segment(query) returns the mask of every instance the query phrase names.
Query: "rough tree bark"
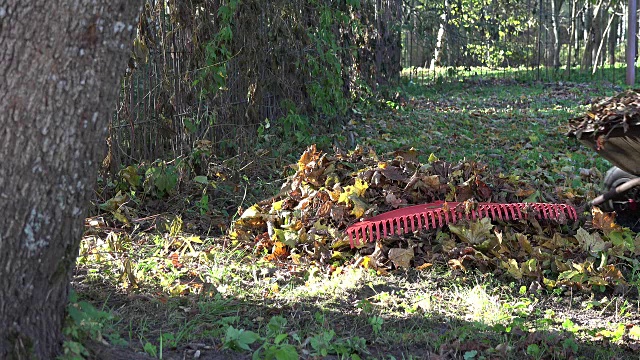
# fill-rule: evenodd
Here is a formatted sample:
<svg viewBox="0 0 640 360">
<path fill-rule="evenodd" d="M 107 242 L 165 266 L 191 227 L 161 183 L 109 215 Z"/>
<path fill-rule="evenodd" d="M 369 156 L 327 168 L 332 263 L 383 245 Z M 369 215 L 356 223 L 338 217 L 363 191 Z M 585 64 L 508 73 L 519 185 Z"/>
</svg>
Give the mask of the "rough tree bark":
<svg viewBox="0 0 640 360">
<path fill-rule="evenodd" d="M 62 342 L 61 334 L 71 274 L 83 229 L 84 217 L 97 174 L 99 159 L 103 156 L 106 130 L 130 49 L 131 35 L 136 27 L 136 17 L 142 1 L 120 0 L 0 0 L 0 160 L 0 267 L 0 359 L 53 359 L 60 353 Z"/>
</svg>

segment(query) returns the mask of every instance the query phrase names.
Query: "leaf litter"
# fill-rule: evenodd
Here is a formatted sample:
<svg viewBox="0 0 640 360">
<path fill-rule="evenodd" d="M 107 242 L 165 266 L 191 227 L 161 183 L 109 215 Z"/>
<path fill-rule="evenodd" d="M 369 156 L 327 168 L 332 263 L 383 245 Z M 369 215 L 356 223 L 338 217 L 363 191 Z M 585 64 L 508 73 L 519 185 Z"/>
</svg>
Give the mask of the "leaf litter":
<svg viewBox="0 0 640 360">
<path fill-rule="evenodd" d="M 483 219 L 452 224 L 436 230 L 419 230 L 403 236 L 387 236 L 374 243 L 368 243 L 351 250 L 345 232 L 346 227 L 358 221 L 399 207 L 439 201 L 451 202 L 492 202 L 509 203 L 527 201 L 524 197 L 549 190 L 509 176 L 492 174 L 486 165 L 472 161 L 450 163 L 437 159 L 432 153 L 427 163 L 418 162 L 418 150 L 397 151 L 379 157 L 373 150 L 359 147 L 349 153 L 337 150 L 331 155 L 311 146 L 300 156 L 294 175 L 289 178 L 279 196 L 258 203 L 247 209 L 233 225 L 231 236 L 252 251 L 262 251 L 266 260 L 302 264 L 314 264 L 332 271 L 341 266 L 363 266 L 383 273 L 400 268 L 426 268 L 434 264 L 445 264 L 456 271 L 474 268 L 515 279 L 541 283 L 550 288 L 561 286 L 588 291 L 627 284 L 618 264 L 640 254 L 640 238 L 628 230 L 615 225 L 613 218 L 594 209 L 593 221 L 586 223 L 585 219 L 574 224 L 564 225 L 552 221 L 526 220 L 507 221 Z M 555 193 L 544 196 L 583 208 L 586 204 L 578 198 Z"/>
</svg>

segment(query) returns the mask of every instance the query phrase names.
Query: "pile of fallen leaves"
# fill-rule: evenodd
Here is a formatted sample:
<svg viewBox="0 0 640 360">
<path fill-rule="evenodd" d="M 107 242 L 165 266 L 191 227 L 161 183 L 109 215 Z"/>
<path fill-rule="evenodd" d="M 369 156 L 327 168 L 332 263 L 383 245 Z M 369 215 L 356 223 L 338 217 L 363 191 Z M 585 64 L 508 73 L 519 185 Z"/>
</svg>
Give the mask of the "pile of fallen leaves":
<svg viewBox="0 0 640 360">
<path fill-rule="evenodd" d="M 569 121 L 569 134 L 579 138 L 585 133 L 589 133 L 595 138 L 601 135 L 606 135 L 615 129 L 621 128 L 626 132 L 632 126 L 640 124 L 640 90 L 631 89 L 620 93 L 614 96 L 605 98 L 598 102 L 592 104 L 590 109 L 582 116 L 574 118 Z"/>
<path fill-rule="evenodd" d="M 640 255 L 640 237 L 616 225 L 608 214 L 594 213 L 590 232 L 580 227 L 580 223 L 565 225 L 533 219 L 504 222 L 487 218 L 472 222 L 464 221 L 435 230 L 421 230 L 401 236 L 390 236 L 351 250 L 345 230 L 352 223 L 399 207 L 436 201 L 455 202 L 469 201 L 510 203 L 527 201 L 538 190 L 532 185 L 514 177 L 490 174 L 484 165 L 473 162 L 447 163 L 430 155 L 428 163 L 419 163 L 417 150 L 400 151 L 390 154 L 386 160 L 379 157 L 372 151 L 359 148 L 349 154 L 338 151 L 333 155 L 321 152 L 311 145 L 302 155 L 296 166 L 296 172 L 287 182 L 279 194 L 252 206 L 233 225 L 232 237 L 269 261 L 298 264 L 316 263 L 334 273 L 346 265 L 374 268 L 381 274 L 391 269 L 413 267 L 423 270 L 435 263 L 446 264 L 454 269 L 463 270 L 473 267 L 518 279 L 541 283 L 551 287 L 563 285 L 586 289 L 624 283 L 623 275 L 615 265 L 622 259 Z"/>
</svg>

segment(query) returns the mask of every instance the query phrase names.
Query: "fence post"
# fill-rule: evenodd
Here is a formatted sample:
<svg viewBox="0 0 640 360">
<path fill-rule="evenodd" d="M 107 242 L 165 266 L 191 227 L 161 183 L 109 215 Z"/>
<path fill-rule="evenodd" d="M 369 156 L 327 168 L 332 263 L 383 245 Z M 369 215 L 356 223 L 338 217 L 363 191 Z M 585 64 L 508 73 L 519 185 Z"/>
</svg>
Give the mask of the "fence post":
<svg viewBox="0 0 640 360">
<path fill-rule="evenodd" d="M 636 44 L 637 8 L 637 4 L 636 0 L 629 0 L 628 11 L 628 21 L 627 42 L 626 63 L 627 61 L 626 78 L 626 84 L 630 86 L 635 83 L 635 66 Z"/>
</svg>

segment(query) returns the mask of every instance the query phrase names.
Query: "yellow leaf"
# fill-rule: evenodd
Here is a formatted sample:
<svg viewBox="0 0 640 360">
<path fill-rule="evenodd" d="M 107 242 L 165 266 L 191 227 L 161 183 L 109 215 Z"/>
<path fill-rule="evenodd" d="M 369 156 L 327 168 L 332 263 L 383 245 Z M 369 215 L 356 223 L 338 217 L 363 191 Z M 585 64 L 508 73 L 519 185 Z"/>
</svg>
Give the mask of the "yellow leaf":
<svg viewBox="0 0 640 360">
<path fill-rule="evenodd" d="M 185 239 L 189 242 L 192 242 L 201 244 L 203 243 L 199 236 L 190 236 Z"/>
<path fill-rule="evenodd" d="M 522 264 L 522 271 L 523 275 L 525 275 L 533 277 L 538 277 L 540 274 L 538 263 L 536 259 L 534 258 L 533 258 L 526 261 Z"/>
<path fill-rule="evenodd" d="M 543 284 L 549 288 L 555 288 L 556 286 L 556 281 L 549 279 L 545 277 L 543 279 Z"/>
<path fill-rule="evenodd" d="M 635 325 L 629 329 L 629 337 L 635 340 L 640 340 L 640 326 L 636 325 Z"/>
<path fill-rule="evenodd" d="M 508 273 L 516 279 L 518 280 L 522 279 L 523 275 L 522 271 L 519 267 L 518 262 L 514 259 L 508 259 L 508 261 L 504 261 L 502 262 L 502 266 L 506 269 Z"/>
<path fill-rule="evenodd" d="M 363 196 L 365 192 L 368 188 L 370 186 L 365 181 L 358 178 L 355 181 L 354 189 L 356 194 L 359 196 Z"/>
<path fill-rule="evenodd" d="M 343 203 L 348 204 L 349 197 L 352 195 L 353 191 L 352 186 L 347 186 L 342 193 L 339 194 L 338 203 Z"/>
<path fill-rule="evenodd" d="M 260 215 L 261 211 L 260 207 L 256 204 L 244 211 L 240 218 L 243 219 L 254 218 Z"/>
<path fill-rule="evenodd" d="M 365 268 L 366 269 L 368 269 L 370 266 L 371 259 L 370 256 L 365 256 L 363 259 L 362 263 L 361 261 L 361 266 Z"/>
<path fill-rule="evenodd" d="M 333 270 L 332 276 L 336 276 L 341 274 L 343 270 L 343 267 L 341 266 L 337 266 L 334 271 Z"/>
<path fill-rule="evenodd" d="M 272 212 L 280 211 L 282 208 L 283 202 L 282 200 L 280 201 L 274 202 L 272 205 Z"/>
<path fill-rule="evenodd" d="M 428 159 L 429 164 L 430 163 L 434 163 L 434 162 L 438 161 L 438 158 L 432 153 L 431 153 Z"/>
<path fill-rule="evenodd" d="M 353 203 L 353 208 L 351 212 L 351 214 L 352 214 L 358 218 L 362 217 L 364 213 L 367 209 L 368 205 L 358 197 L 356 196 L 352 196 L 349 198 Z"/>
</svg>

